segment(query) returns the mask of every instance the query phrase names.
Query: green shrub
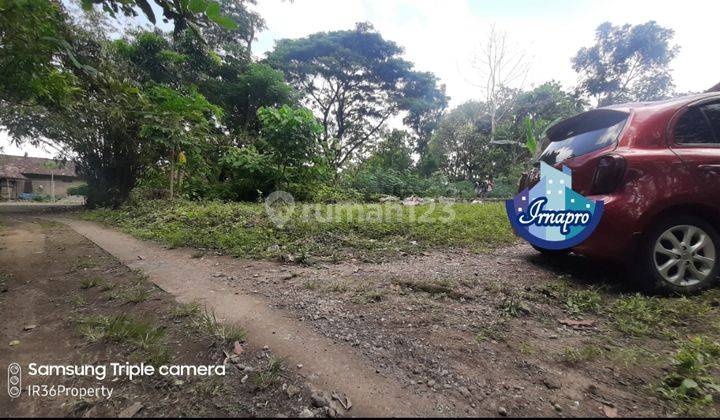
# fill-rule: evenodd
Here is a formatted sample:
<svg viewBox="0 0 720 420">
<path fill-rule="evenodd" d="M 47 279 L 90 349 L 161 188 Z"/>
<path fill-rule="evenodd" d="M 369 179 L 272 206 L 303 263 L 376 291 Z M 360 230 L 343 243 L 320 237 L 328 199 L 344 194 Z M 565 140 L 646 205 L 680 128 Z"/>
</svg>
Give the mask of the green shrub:
<svg viewBox="0 0 720 420">
<path fill-rule="evenodd" d="M 88 185 L 86 184 L 81 184 L 76 186 L 70 187 L 66 190 L 68 195 L 79 196 L 87 196 L 88 194 Z"/>
</svg>

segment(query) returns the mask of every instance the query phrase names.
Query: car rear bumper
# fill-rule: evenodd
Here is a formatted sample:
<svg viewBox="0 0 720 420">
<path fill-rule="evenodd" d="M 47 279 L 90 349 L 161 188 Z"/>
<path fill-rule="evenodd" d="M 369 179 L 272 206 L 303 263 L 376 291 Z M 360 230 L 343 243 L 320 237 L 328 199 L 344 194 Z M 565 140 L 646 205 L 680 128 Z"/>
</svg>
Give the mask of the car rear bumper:
<svg viewBox="0 0 720 420">
<path fill-rule="evenodd" d="M 594 258 L 618 261 L 626 261 L 634 255 L 641 237 L 641 230 L 639 226 L 639 213 L 637 208 L 632 208 L 632 201 L 624 197 L 613 195 L 604 195 L 600 196 L 588 196 L 587 199 L 604 201 L 605 205 L 603 216 L 598 226 L 591 236 L 579 245 L 573 248 L 573 252 Z"/>
</svg>

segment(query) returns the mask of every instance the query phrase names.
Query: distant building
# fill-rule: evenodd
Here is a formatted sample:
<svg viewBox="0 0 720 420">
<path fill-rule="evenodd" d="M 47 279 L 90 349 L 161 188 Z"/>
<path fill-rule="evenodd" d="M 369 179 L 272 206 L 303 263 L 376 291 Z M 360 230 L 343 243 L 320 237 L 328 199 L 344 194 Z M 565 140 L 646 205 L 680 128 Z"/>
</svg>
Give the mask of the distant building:
<svg viewBox="0 0 720 420">
<path fill-rule="evenodd" d="M 54 192 L 56 198 L 68 196 L 68 188 L 79 186 L 84 183 L 83 177 L 78 176 L 74 163 L 57 161 L 52 159 L 5 155 L 0 155 L 0 200 L 14 200 L 22 193 L 28 193 L 51 196 Z"/>
</svg>

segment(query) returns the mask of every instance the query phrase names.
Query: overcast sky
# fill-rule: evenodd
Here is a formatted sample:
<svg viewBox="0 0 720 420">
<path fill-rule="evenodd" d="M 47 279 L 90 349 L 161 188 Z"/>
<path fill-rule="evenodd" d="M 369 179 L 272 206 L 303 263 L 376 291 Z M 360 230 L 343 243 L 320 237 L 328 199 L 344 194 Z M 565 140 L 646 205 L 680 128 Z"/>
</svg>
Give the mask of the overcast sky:
<svg viewBox="0 0 720 420">
<path fill-rule="evenodd" d="M 593 44 L 595 28 L 603 22 L 639 24 L 651 20 L 676 31 L 674 41 L 681 49 L 671 66 L 677 91 L 682 92 L 705 90 L 720 81 L 720 56 L 717 52 L 716 39 L 717 19 L 720 14 L 720 2 L 715 0 L 702 1 L 586 0 L 314 0 L 258 0 L 257 9 L 267 22 L 268 29 L 261 34 L 254 46 L 254 55 L 261 57 L 274 46 L 275 39 L 303 37 L 314 32 L 353 28 L 356 22 L 369 21 L 385 38 L 396 42 L 405 49 L 405 58 L 415 63 L 416 69 L 435 73 L 446 86 L 453 106 L 480 96 L 469 61 L 492 26 L 507 33 L 510 41 L 530 58 L 530 71 L 524 87 L 528 88 L 553 79 L 560 81 L 567 89 L 576 86 L 577 78 L 569 60 L 581 47 Z M 0 144 L 6 152 L 17 154 L 27 151 L 33 156 L 51 156 L 52 152 L 9 146 L 6 138 L 0 133 Z"/>
</svg>

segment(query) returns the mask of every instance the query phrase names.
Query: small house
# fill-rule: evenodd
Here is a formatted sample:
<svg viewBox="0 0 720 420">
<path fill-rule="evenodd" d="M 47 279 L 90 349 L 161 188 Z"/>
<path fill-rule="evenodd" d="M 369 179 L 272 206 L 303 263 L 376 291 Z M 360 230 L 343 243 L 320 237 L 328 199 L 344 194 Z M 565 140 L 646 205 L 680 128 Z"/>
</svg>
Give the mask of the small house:
<svg viewBox="0 0 720 420">
<path fill-rule="evenodd" d="M 85 183 L 83 178 L 77 174 L 75 165 L 71 162 L 65 162 L 51 159 L 22 156 L 0 155 L 0 200 L 6 201 L 18 199 L 21 193 L 26 193 L 61 198 L 68 195 L 68 189 Z"/>
</svg>

